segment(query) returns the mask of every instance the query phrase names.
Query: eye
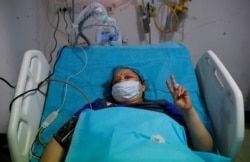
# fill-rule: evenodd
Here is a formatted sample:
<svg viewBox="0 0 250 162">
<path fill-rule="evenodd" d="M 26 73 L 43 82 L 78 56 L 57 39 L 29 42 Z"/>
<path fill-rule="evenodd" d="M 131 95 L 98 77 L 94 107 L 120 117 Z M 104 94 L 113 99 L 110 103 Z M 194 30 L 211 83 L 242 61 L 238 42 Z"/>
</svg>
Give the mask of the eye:
<svg viewBox="0 0 250 162">
<path fill-rule="evenodd" d="M 124 77 L 126 78 L 124 79 L 130 79 L 134 77 L 130 75 L 128 75 Z"/>
</svg>

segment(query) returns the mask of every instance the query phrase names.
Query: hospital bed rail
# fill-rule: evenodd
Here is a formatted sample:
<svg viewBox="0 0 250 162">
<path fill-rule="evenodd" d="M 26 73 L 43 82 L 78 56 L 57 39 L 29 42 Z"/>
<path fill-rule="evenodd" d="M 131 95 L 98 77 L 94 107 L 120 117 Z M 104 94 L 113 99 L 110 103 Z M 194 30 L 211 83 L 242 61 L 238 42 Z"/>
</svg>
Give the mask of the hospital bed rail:
<svg viewBox="0 0 250 162">
<path fill-rule="evenodd" d="M 7 135 L 8 139 L 8 144 L 12 161 L 15 162 L 22 162 L 29 161 L 29 155 L 32 144 L 36 137 L 40 122 L 44 106 L 45 96 L 39 92 L 31 92 L 15 100 L 11 108 L 11 113 L 9 121 L 8 131 Z M 30 50 L 25 52 L 21 66 L 16 88 L 14 96 L 15 97 L 29 90 L 37 88 L 39 83 L 45 79 L 49 74 L 50 69 L 49 65 L 42 52 L 35 50 Z M 47 83 L 40 88 L 41 91 L 46 92 L 47 90 Z"/>
<path fill-rule="evenodd" d="M 215 132 L 215 142 L 218 149 L 219 154 L 235 159 L 241 147 L 244 136 L 244 104 L 243 97 L 241 91 L 232 77 L 226 68 L 220 60 L 212 50 L 206 51 L 199 60 L 196 66 L 196 73 L 202 96 L 205 102 L 208 109 L 209 114 L 212 121 Z"/>
</svg>

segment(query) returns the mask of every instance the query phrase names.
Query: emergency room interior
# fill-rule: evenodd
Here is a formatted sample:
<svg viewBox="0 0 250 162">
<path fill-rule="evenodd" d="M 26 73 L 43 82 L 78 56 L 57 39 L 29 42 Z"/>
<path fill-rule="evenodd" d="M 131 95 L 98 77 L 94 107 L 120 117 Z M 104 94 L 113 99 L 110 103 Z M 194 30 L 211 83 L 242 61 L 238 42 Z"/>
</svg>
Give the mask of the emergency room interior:
<svg viewBox="0 0 250 162">
<path fill-rule="evenodd" d="M 10 117 L 15 105 L 14 102 L 18 103 L 18 99 L 12 100 L 17 96 L 16 91 L 24 56 L 27 51 L 35 50 L 39 50 L 47 61 L 51 73 L 58 59 L 63 46 L 77 47 L 83 52 L 85 48 L 94 46 L 103 47 L 114 47 L 116 51 L 135 47 L 138 51 L 142 48 L 156 48 L 165 45 L 171 48 L 183 48 L 188 51 L 193 69 L 198 64 L 200 59 L 208 50 L 215 54 L 223 64 L 235 82 L 243 101 L 241 105 L 242 109 L 238 117 L 240 122 L 236 118 L 236 123 L 244 126 L 240 134 L 242 138 L 237 143 L 236 150 L 233 150 L 232 160 L 238 162 L 250 161 L 250 156 L 249 152 L 250 146 L 250 87 L 249 83 L 250 77 L 249 69 L 250 39 L 250 34 L 249 29 L 250 23 L 249 19 L 250 13 L 250 1 L 246 0 L 222 0 L 218 1 L 214 0 L 206 1 L 180 0 L 68 0 L 26 0 L 22 1 L 14 0 L 1 0 L 0 11 L 0 47 L 1 51 L 0 68 L 0 105 L 0 136 L 1 146 L 0 161 L 15 161 L 19 158 L 16 150 L 11 148 L 15 145 L 10 141 L 13 137 L 8 138 Z M 158 55 L 153 52 L 149 55 L 145 52 L 145 60 L 154 60 Z M 94 55 L 86 54 L 91 61 L 91 58 L 95 59 Z M 225 110 L 227 115 L 233 113 Z M 27 145 L 31 146 L 33 144 L 27 141 Z M 79 73 L 84 69 L 78 68 Z M 65 78 L 65 85 L 69 78 Z M 232 132 L 225 132 L 226 136 Z M 178 66 L 178 57 L 175 63 Z M 125 58 L 125 53 L 120 56 Z M 24 157 L 19 157 L 26 159 L 28 155 Z M 66 60 L 63 64 L 68 64 Z M 214 122 L 212 127 L 216 127 Z M 228 123 L 232 122 L 233 120 L 229 120 Z M 28 134 L 31 139 L 32 135 Z M 88 49 L 84 52 L 88 53 Z M 13 146 L 9 146 L 10 142 Z M 211 102 L 213 105 L 213 98 Z M 88 62 L 86 68 L 90 62 Z"/>
</svg>

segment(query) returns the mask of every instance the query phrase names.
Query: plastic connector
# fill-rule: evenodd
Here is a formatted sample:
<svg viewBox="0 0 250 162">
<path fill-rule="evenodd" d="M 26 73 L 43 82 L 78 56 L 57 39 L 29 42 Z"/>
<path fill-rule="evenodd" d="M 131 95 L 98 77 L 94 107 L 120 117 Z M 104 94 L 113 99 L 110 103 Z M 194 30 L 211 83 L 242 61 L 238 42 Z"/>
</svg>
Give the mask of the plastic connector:
<svg viewBox="0 0 250 162">
<path fill-rule="evenodd" d="M 188 8 L 184 6 L 181 4 L 175 4 L 175 7 L 174 5 L 175 10 L 176 10 L 183 13 L 187 13 L 188 12 Z"/>
<path fill-rule="evenodd" d="M 42 126 L 40 127 L 47 128 L 57 117 L 59 112 L 57 111 L 55 111 L 51 113 L 42 124 Z"/>
</svg>

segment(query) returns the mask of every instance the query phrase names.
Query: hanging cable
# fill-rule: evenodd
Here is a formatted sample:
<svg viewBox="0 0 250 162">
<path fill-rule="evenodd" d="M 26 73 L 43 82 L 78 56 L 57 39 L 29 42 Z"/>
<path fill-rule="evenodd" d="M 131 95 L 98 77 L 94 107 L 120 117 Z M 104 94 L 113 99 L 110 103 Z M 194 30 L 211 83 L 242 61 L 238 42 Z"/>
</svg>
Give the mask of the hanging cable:
<svg viewBox="0 0 250 162">
<path fill-rule="evenodd" d="M 54 28 L 56 28 L 56 26 L 50 21 L 49 16 L 50 0 L 48 0 L 47 13 L 47 20 L 50 26 Z M 67 37 L 67 34 L 58 28 L 57 27 L 57 31 L 61 33 L 62 34 Z"/>
<path fill-rule="evenodd" d="M 56 33 L 59 25 L 60 19 L 59 12 L 61 11 L 57 10 L 57 16 L 58 20 L 57 18 L 57 24 L 53 34 L 53 38 L 55 42 L 54 48 L 52 50 L 49 55 L 50 56 L 50 60 L 48 61 L 50 65 L 51 63 L 53 58 L 52 55 L 55 50 L 56 50 L 57 44 Z"/>
<path fill-rule="evenodd" d="M 15 101 L 19 98 L 31 92 L 35 92 L 35 91 L 39 90 L 42 85 L 42 83 L 46 81 L 53 75 L 55 71 L 55 67 L 57 63 L 61 56 L 61 54 L 63 50 L 66 46 L 64 46 L 59 50 L 58 51 L 57 58 L 53 67 L 53 69 L 52 73 L 45 78 L 45 79 L 38 84 L 37 88 L 31 89 L 22 93 L 19 95 L 13 98 L 11 102 L 10 101 L 9 110 L 11 113 L 12 106 Z"/>
<path fill-rule="evenodd" d="M 64 14 L 68 11 L 67 10 L 66 8 L 63 8 L 63 17 L 65 24 L 65 31 L 67 35 L 68 38 L 69 36 L 69 34 L 67 28 L 68 30 L 68 23 L 66 19 L 66 14 Z"/>
<path fill-rule="evenodd" d="M 67 78 L 66 83 L 69 83 L 70 79 L 71 79 L 77 76 L 82 73 L 85 69 L 87 65 L 88 60 L 87 55 L 87 54 L 83 48 L 82 47 L 78 47 L 82 50 L 82 52 L 85 58 L 85 63 L 81 69 L 76 73 L 72 75 Z M 66 99 L 68 87 L 68 84 L 65 85 L 64 96 L 62 102 L 59 108 L 58 109 L 58 113 L 63 107 Z"/>
<path fill-rule="evenodd" d="M 4 81 L 9 87 L 14 88 L 16 87 L 12 85 L 7 81 L 7 80 L 1 77 L 0 76 L 0 80 Z"/>
</svg>

